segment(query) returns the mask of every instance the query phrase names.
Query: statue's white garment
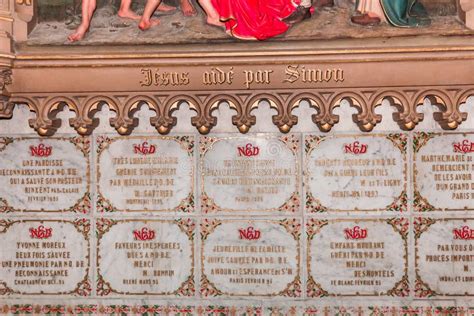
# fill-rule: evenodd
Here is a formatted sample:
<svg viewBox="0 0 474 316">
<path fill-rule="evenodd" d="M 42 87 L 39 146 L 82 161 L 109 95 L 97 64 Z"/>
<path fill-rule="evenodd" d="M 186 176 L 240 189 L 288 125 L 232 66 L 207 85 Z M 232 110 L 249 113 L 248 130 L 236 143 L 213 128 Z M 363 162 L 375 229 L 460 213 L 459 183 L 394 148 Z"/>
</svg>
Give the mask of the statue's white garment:
<svg viewBox="0 0 474 316">
<path fill-rule="evenodd" d="M 386 22 L 385 14 L 381 5 L 380 0 L 359 0 L 359 3 L 356 9 L 356 11 L 364 14 L 367 13 L 371 12 L 371 13 L 376 15 L 380 18 L 382 22 Z"/>
</svg>

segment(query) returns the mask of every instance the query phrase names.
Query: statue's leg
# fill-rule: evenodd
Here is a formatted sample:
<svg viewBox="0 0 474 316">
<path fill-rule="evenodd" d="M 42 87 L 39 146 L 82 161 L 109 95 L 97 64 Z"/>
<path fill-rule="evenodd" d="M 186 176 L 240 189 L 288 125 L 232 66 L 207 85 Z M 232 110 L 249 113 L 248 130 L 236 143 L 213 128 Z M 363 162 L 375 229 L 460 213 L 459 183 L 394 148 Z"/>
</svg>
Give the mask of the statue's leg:
<svg viewBox="0 0 474 316">
<path fill-rule="evenodd" d="M 199 0 L 199 2 L 201 6 L 204 10 L 207 16 L 207 23 L 211 25 L 220 26 L 224 26 L 224 23 L 220 21 L 220 17 L 219 14 L 212 4 L 210 0 Z"/>
<path fill-rule="evenodd" d="M 141 18 L 131 10 L 131 4 L 132 0 L 122 0 L 120 6 L 118 13 L 117 13 L 119 17 L 131 19 L 138 20 Z"/>
<path fill-rule="evenodd" d="M 89 29 L 91 20 L 96 7 L 96 0 L 83 0 L 82 5 L 82 21 L 80 25 L 73 34 L 69 35 L 68 40 L 72 42 L 81 40 L 85 35 Z"/>
<path fill-rule="evenodd" d="M 147 0 L 146 6 L 145 7 L 144 12 L 139 23 L 139 28 L 144 31 L 148 29 L 153 26 L 159 25 L 160 23 L 161 22 L 157 19 L 151 19 L 152 16 L 157 8 L 160 4 L 162 0 Z"/>
<path fill-rule="evenodd" d="M 197 14 L 196 10 L 189 0 L 180 0 L 180 6 L 184 16 L 193 16 Z"/>
</svg>

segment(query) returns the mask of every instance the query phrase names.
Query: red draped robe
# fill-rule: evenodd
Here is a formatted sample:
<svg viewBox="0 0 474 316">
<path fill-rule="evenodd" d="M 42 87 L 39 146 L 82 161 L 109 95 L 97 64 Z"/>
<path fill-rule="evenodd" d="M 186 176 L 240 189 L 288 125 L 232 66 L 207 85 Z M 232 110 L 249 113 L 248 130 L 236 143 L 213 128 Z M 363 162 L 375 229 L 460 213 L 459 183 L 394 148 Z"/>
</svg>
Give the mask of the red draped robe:
<svg viewBox="0 0 474 316">
<path fill-rule="evenodd" d="M 297 4 L 290 0 L 212 0 L 212 4 L 220 15 L 220 20 L 224 22 L 226 29 L 232 36 L 242 39 L 252 39 L 263 40 L 286 32 L 289 26 L 281 20 L 291 15 L 295 11 Z"/>
</svg>

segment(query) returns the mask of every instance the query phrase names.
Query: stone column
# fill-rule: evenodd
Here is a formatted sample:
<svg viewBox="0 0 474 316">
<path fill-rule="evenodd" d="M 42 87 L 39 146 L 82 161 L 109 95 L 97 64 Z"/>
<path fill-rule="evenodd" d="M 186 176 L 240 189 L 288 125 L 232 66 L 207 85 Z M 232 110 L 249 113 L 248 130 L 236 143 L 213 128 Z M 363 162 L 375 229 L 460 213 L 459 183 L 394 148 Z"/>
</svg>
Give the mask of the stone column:
<svg viewBox="0 0 474 316">
<path fill-rule="evenodd" d="M 458 5 L 460 18 L 464 21 L 467 27 L 471 29 L 474 29 L 474 1 L 472 0 L 458 0 Z"/>
</svg>

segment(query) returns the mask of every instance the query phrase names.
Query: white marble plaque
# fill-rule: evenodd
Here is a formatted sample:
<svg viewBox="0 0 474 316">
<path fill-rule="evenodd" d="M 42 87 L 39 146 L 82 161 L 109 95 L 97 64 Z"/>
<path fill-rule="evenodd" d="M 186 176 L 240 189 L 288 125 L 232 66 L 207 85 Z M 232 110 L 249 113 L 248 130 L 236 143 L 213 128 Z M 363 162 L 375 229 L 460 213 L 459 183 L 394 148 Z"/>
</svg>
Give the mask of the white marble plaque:
<svg viewBox="0 0 474 316">
<path fill-rule="evenodd" d="M 101 296 L 114 295 L 134 295 L 138 294 L 188 296 L 194 296 L 194 236 L 195 222 L 191 219 L 163 220 L 151 220 L 147 221 L 99 219 L 97 223 L 98 247 L 97 259 L 98 271 L 97 294 Z"/>
<path fill-rule="evenodd" d="M 333 211 L 395 211 L 400 212 L 407 211 L 407 153 L 407 134 L 375 135 L 341 135 L 325 136 L 309 135 L 305 137 L 305 183 L 306 211 L 310 213 Z"/>
<path fill-rule="evenodd" d="M 408 247 L 407 243 L 409 222 L 407 218 L 384 220 L 331 220 L 309 219 L 306 226 L 308 239 L 307 268 L 308 272 L 307 291 L 308 297 L 340 296 L 379 296 L 383 295 L 392 296 L 409 296 L 408 271 Z"/>
<path fill-rule="evenodd" d="M 426 133 L 416 133 L 413 140 L 414 146 L 414 161 L 415 165 L 414 178 L 414 209 L 419 212 L 449 210 L 474 210 L 474 133 L 463 134 L 459 133 L 446 134 Z"/>
<path fill-rule="evenodd" d="M 201 208 L 204 213 L 215 212 L 258 212 L 273 211 L 294 213 L 298 211 L 300 206 L 299 189 L 299 153 L 300 141 L 296 135 L 277 136 L 259 135 L 257 136 L 201 137 L 200 149 L 201 177 Z"/>
<path fill-rule="evenodd" d="M 99 212 L 128 211 L 160 211 L 193 212 L 194 208 L 194 136 L 179 136 L 167 137 L 163 136 L 133 137 L 116 137 L 100 136 L 96 138 L 97 150 L 97 165 L 98 189 L 97 208 Z"/>
<path fill-rule="evenodd" d="M 474 296 L 474 219 L 442 219 L 416 218 L 414 222 L 415 236 L 416 273 L 415 296 L 420 297 L 445 296 Z"/>
<path fill-rule="evenodd" d="M 277 296 L 300 297 L 301 293 L 300 261 L 300 245 L 301 223 L 298 219 L 272 220 L 234 220 L 204 219 L 201 223 L 201 236 L 202 240 L 201 253 L 201 266 L 202 270 L 200 294 L 205 297 L 226 295 L 231 296 Z"/>
<path fill-rule="evenodd" d="M 90 268 L 90 221 L 85 219 L 67 220 L 46 220 L 0 220 L 0 295 L 29 295 L 33 294 L 39 297 L 43 295 L 63 295 L 86 296 L 91 295 Z"/>
<path fill-rule="evenodd" d="M 68 212 L 87 213 L 91 210 L 90 192 L 90 139 L 82 137 L 62 137 L 50 138 L 28 137 L 15 138 L 7 137 L 0 137 L 0 212 Z"/>
</svg>

